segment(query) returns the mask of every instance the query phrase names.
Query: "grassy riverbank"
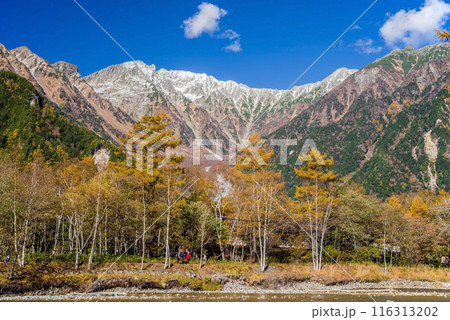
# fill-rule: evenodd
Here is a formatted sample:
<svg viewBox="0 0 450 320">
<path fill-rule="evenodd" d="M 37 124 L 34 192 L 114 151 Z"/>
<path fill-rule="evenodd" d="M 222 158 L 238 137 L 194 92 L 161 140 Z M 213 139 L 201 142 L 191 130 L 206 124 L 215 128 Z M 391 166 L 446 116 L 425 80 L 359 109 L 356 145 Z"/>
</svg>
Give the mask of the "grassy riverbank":
<svg viewBox="0 0 450 320">
<path fill-rule="evenodd" d="M 199 269 L 198 264 L 174 264 L 165 271 L 162 263 L 157 260 L 147 260 L 144 264 L 144 271 L 140 272 L 141 264 L 136 262 L 97 262 L 91 271 L 86 269 L 86 264 L 82 264 L 74 271 L 73 264 L 62 261 L 37 261 L 31 262 L 22 269 L 17 269 L 15 275 L 11 278 L 7 277 L 8 264 L 0 263 L 0 295 L 17 294 L 59 292 L 97 292 L 115 288 L 126 288 L 171 290 L 216 291 L 223 290 L 224 285 L 232 283 L 240 284 L 236 288 L 242 287 L 272 289 L 306 282 L 329 286 L 351 283 L 377 283 L 385 281 L 425 281 L 433 283 L 442 283 L 450 281 L 450 270 L 420 265 L 411 267 L 391 266 L 386 273 L 382 266 L 374 264 L 363 264 L 349 263 L 339 266 L 335 264 L 325 265 L 321 271 L 313 271 L 310 265 L 302 264 L 272 264 L 265 272 L 261 272 L 257 264 L 216 261 L 207 263 L 203 268 Z"/>
</svg>

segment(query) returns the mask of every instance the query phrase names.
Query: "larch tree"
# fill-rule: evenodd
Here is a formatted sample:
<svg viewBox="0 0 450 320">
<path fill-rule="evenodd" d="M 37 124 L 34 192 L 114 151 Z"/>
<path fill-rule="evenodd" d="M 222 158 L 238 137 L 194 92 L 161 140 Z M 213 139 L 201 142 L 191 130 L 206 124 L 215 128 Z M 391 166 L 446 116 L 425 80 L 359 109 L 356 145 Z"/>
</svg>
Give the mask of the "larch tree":
<svg viewBox="0 0 450 320">
<path fill-rule="evenodd" d="M 163 113 L 160 113 L 154 116 L 149 115 L 145 116 L 133 125 L 133 131 L 129 133 L 123 142 L 139 137 L 137 142 L 138 148 L 136 151 L 137 160 L 135 164 L 137 170 L 142 170 L 151 176 L 148 187 L 154 189 L 157 185 L 160 190 L 165 189 L 164 205 L 159 207 L 166 216 L 165 253 L 165 268 L 170 267 L 170 224 L 172 207 L 174 207 L 180 194 L 179 187 L 185 182 L 181 177 L 183 173 L 183 169 L 179 165 L 184 161 L 184 156 L 169 152 L 176 148 L 182 142 L 169 127 L 171 123 L 169 116 Z M 141 237 L 145 237 L 146 229 L 144 220 L 143 222 L 144 231 Z M 142 214 L 143 220 L 145 219 L 145 214 Z M 147 209 L 144 205 L 143 210 Z M 154 192 L 150 189 L 149 192 Z"/>
<path fill-rule="evenodd" d="M 328 223 L 333 210 L 337 202 L 337 190 L 335 183 L 338 179 L 337 175 L 331 170 L 333 163 L 333 159 L 327 159 L 327 154 L 321 154 L 317 149 L 312 149 L 306 154 L 299 157 L 303 161 L 303 165 L 298 168 L 294 168 L 295 172 L 302 184 L 296 187 L 296 192 L 295 196 L 298 201 L 298 206 L 299 212 L 305 216 L 307 220 L 308 227 L 307 227 L 311 245 L 313 267 L 316 271 L 322 269 L 323 246 L 325 237 L 328 227 Z"/>
<path fill-rule="evenodd" d="M 284 190 L 284 182 L 282 181 L 281 172 L 276 172 L 271 169 L 270 162 L 274 152 L 268 150 L 265 142 L 258 133 L 249 138 L 249 140 L 238 155 L 235 169 L 241 174 L 243 181 L 247 182 L 252 191 L 251 198 L 252 204 L 249 211 L 251 214 L 248 220 L 256 222 L 256 236 L 258 243 L 259 262 L 261 271 L 265 271 L 268 266 L 267 257 L 270 249 L 269 245 L 273 231 L 273 221 L 275 217 L 279 212 L 277 200 L 281 198 Z M 279 220 L 281 215 L 277 215 Z"/>
<path fill-rule="evenodd" d="M 227 243 L 232 244 L 231 259 L 235 260 L 237 257 L 238 244 L 241 246 L 240 260 L 243 261 L 245 252 L 246 244 L 248 244 L 250 257 L 253 261 L 256 255 L 256 238 L 252 237 L 254 228 L 256 230 L 255 222 L 250 220 L 250 212 L 253 204 L 252 202 L 251 189 L 249 186 L 249 182 L 244 179 L 242 172 L 236 170 L 231 174 L 229 175 L 232 187 L 229 197 L 229 217 L 231 221 L 229 225 L 228 239 Z"/>
<path fill-rule="evenodd" d="M 416 196 L 415 196 L 413 200 L 409 211 L 408 214 L 413 217 L 427 217 L 429 212 L 428 207 L 421 197 L 418 195 Z"/>
</svg>

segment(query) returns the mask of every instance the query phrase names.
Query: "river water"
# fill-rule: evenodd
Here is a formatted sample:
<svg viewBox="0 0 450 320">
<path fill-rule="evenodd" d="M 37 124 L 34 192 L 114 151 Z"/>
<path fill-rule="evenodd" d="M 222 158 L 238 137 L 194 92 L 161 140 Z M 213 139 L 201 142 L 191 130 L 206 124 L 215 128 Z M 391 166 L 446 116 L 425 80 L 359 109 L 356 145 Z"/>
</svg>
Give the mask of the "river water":
<svg viewBox="0 0 450 320">
<path fill-rule="evenodd" d="M 381 302 L 391 301 L 402 302 L 450 302 L 450 290 L 441 290 L 395 289 L 393 290 L 373 290 L 361 292 L 354 291 L 350 292 L 341 292 L 337 293 L 329 292 L 295 293 L 260 292 L 256 293 L 212 292 L 168 292 L 151 290 L 141 291 L 112 291 L 84 294 L 75 294 L 59 295 L 0 297 L 0 301 L 131 301 L 180 302 L 184 301 L 201 302 L 261 302 L 265 301 L 280 302 L 370 302 L 374 301 Z"/>
</svg>

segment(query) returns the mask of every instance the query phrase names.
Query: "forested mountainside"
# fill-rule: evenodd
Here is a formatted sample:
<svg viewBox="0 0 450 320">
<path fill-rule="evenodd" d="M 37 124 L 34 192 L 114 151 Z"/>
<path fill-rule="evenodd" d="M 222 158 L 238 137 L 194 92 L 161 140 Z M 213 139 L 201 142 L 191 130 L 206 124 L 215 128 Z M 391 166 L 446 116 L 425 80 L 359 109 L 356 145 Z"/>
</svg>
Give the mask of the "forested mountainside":
<svg viewBox="0 0 450 320">
<path fill-rule="evenodd" d="M 323 97 L 284 127 L 272 135 L 277 138 L 296 138 L 301 141 L 296 151 L 291 153 L 288 162 L 293 164 L 305 139 L 313 139 L 320 151 L 328 153 L 335 161 L 335 170 L 347 181 L 355 181 L 365 186 L 367 192 L 373 192 L 384 198 L 396 193 L 426 189 L 433 190 L 450 190 L 450 93 L 450 44 L 443 43 L 416 50 L 409 47 L 404 50 L 396 50 L 352 75 L 339 86 Z M 280 167 L 292 192 L 294 176 L 292 166 Z"/>
<path fill-rule="evenodd" d="M 28 80 L 8 71 L 0 71 L 0 148 L 14 152 L 16 147 L 20 145 L 20 153 L 23 159 L 29 159 L 36 150 L 40 150 L 45 160 L 53 162 L 76 158 L 80 158 L 92 155 L 95 150 L 103 146 L 113 151 L 119 151 L 112 144 L 101 138 L 92 131 L 78 125 L 67 118 L 59 114 L 54 104 L 48 101 Z M 113 158 L 117 158 L 117 153 L 111 152 Z"/>
<path fill-rule="evenodd" d="M 288 166 L 280 167 L 291 191 L 294 185 L 293 165 L 305 139 L 313 139 L 320 151 L 327 153 L 335 159 L 335 169 L 345 181 L 355 181 L 365 186 L 367 192 L 373 192 L 382 197 L 397 193 L 426 189 L 430 190 L 449 189 L 449 121 L 448 90 L 450 67 L 450 43 L 441 43 L 415 50 L 411 47 L 395 51 L 360 70 L 340 69 L 321 82 L 294 87 L 290 90 L 256 89 L 230 81 L 220 81 L 208 75 L 182 71 L 169 71 L 138 61 L 134 61 L 108 67 L 86 77 L 81 76 L 77 66 L 64 62 L 50 64 L 24 46 L 10 51 L 0 45 L 0 70 L 9 70 L 29 80 L 38 92 L 57 105 L 58 112 L 119 145 L 118 138 L 131 130 L 131 124 L 144 115 L 162 112 L 170 116 L 175 132 L 182 138 L 186 156 L 194 138 L 213 139 L 232 139 L 247 137 L 256 132 L 267 138 L 296 138 L 299 142 L 298 146 L 290 149 Z"/>
<path fill-rule="evenodd" d="M 109 101 L 100 98 L 95 92 L 83 79 L 78 71 L 78 67 L 65 62 L 58 62 L 52 65 L 47 61 L 33 53 L 28 47 L 21 47 L 13 50 L 9 50 L 0 44 L 0 70 L 12 71 L 30 81 L 37 89 L 41 93 L 50 101 L 56 104 L 67 117 L 80 124 L 94 131 L 106 139 L 119 143 L 119 137 L 123 136 L 130 130 L 132 121 L 128 115 L 112 105 Z"/>
</svg>

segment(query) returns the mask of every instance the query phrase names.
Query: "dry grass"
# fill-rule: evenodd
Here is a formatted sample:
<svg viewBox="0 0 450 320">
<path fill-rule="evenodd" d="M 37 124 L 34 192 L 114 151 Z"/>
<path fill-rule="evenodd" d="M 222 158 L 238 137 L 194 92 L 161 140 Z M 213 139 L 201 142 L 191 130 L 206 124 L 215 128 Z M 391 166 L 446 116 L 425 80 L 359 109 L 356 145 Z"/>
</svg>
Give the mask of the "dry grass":
<svg viewBox="0 0 450 320">
<path fill-rule="evenodd" d="M 321 271 L 314 271 L 310 265 L 300 264 L 272 264 L 266 272 L 261 272 L 257 264 L 226 262 L 210 262 L 200 269 L 197 264 L 175 264 L 167 270 L 163 269 L 163 264 L 155 262 L 145 265 L 145 270 L 155 272 L 145 273 L 140 273 L 140 263 L 116 263 L 107 274 L 100 275 L 110 267 L 110 262 L 96 265 L 93 273 L 87 272 L 82 268 L 75 273 L 70 272 L 59 264 L 54 262 L 43 265 L 38 263 L 30 264 L 11 280 L 7 279 L 4 272 L 0 272 L 0 294 L 15 293 L 24 293 L 34 291 L 43 291 L 56 288 L 68 291 L 98 291 L 118 287 L 128 287 L 164 289 L 173 288 L 188 288 L 194 290 L 216 291 L 221 289 L 222 285 L 215 277 L 225 277 L 230 280 L 237 280 L 244 281 L 251 285 L 270 287 L 274 285 L 280 285 L 306 281 L 313 281 L 329 285 L 349 282 L 355 280 L 361 282 L 377 282 L 385 280 L 403 280 L 441 282 L 450 282 L 450 269 L 434 268 L 427 266 L 401 267 L 389 267 L 387 273 L 381 265 L 352 263 L 342 264 L 342 268 L 335 264 L 325 265 Z M 6 268 L 0 265 L 0 270 L 5 272 Z"/>
<path fill-rule="evenodd" d="M 131 274 L 127 273 L 110 273 L 102 274 L 101 272 L 95 273 L 80 272 L 71 274 L 53 273 L 38 274 L 28 273 L 21 274 L 9 279 L 4 275 L 0 275 L 0 294 L 23 294 L 29 292 L 42 292 L 56 290 L 67 292 L 77 291 L 78 292 L 96 292 L 119 287 L 123 288 L 127 288 L 131 287 L 143 289 L 162 289 L 187 288 L 192 290 L 211 291 L 216 291 L 221 289 L 222 285 L 208 277 L 195 277 L 183 274 L 165 273 L 144 273 L 136 272 Z M 134 267 L 127 270 L 134 271 Z"/>
<path fill-rule="evenodd" d="M 257 283 L 263 280 L 269 281 L 272 278 L 277 278 L 286 281 L 316 281 L 331 284 L 343 283 L 355 280 L 362 282 L 377 282 L 385 280 L 404 280 L 419 281 L 442 282 L 450 282 L 450 269 L 436 268 L 421 265 L 408 267 L 394 266 L 388 268 L 386 273 L 383 266 L 372 264 L 361 264 L 353 263 L 341 264 L 342 268 L 336 264 L 327 264 L 319 271 L 314 271 L 310 265 L 300 264 L 273 264 L 266 272 L 262 273 L 256 264 L 246 264 L 238 263 L 220 264 L 208 264 L 204 268 L 197 272 L 204 274 L 221 274 L 236 275 L 247 279 L 249 283 Z"/>
<path fill-rule="evenodd" d="M 285 276 L 299 276 L 313 280 L 329 283 L 342 283 L 355 280 L 362 282 L 378 282 L 384 280 L 398 280 L 435 281 L 447 282 L 450 281 L 450 269 L 434 268 L 427 266 L 401 267 L 393 266 L 388 268 L 386 273 L 383 267 L 375 264 L 363 264 L 349 263 L 347 264 L 341 264 L 342 268 L 336 264 L 325 265 L 320 271 L 315 271 L 309 266 L 299 264 L 283 265 L 276 265 L 275 269 Z"/>
</svg>

